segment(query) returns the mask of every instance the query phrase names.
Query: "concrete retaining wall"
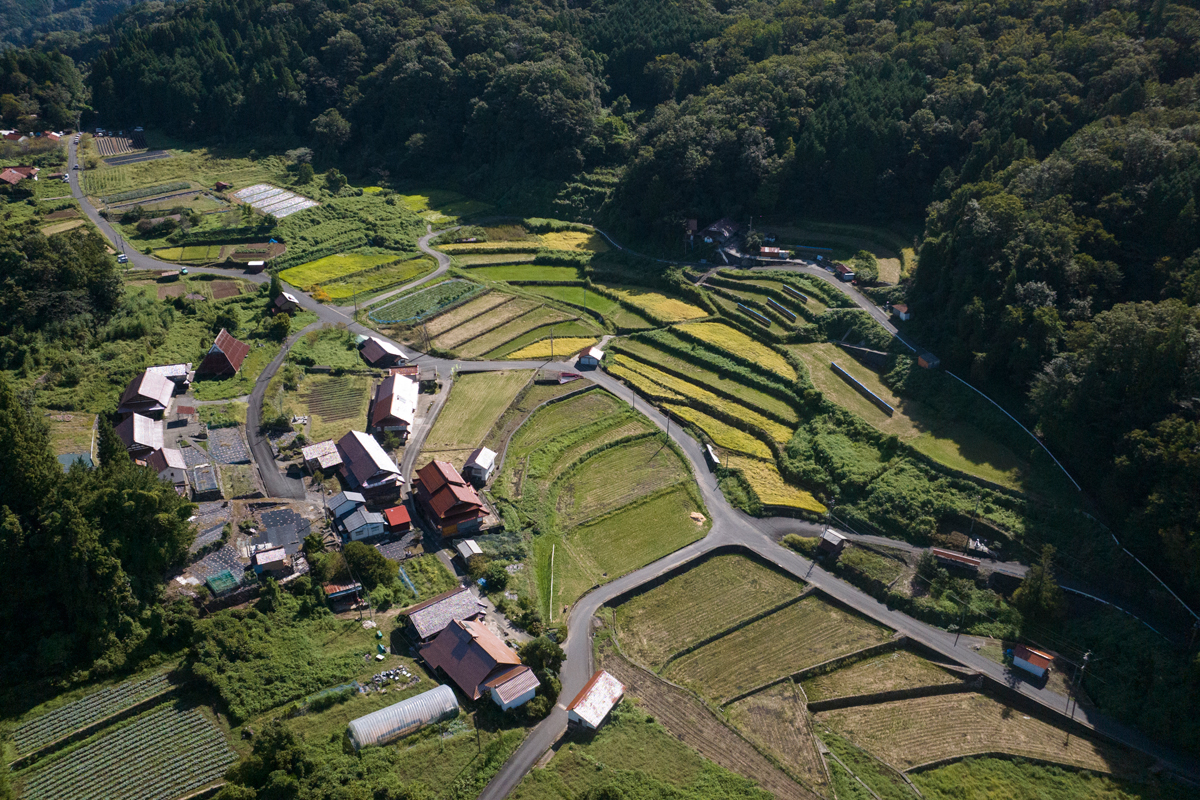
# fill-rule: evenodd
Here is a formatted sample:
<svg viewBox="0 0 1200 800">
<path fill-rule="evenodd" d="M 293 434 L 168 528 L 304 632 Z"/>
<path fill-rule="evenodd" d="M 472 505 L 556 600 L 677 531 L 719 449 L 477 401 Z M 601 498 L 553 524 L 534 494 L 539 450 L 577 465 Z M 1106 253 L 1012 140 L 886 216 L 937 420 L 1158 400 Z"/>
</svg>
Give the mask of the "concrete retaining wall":
<svg viewBox="0 0 1200 800">
<path fill-rule="evenodd" d="M 894 415 L 894 408 L 852 376 L 835 362 L 830 362 L 831 369 L 839 377 L 872 403 L 889 416 Z"/>
</svg>

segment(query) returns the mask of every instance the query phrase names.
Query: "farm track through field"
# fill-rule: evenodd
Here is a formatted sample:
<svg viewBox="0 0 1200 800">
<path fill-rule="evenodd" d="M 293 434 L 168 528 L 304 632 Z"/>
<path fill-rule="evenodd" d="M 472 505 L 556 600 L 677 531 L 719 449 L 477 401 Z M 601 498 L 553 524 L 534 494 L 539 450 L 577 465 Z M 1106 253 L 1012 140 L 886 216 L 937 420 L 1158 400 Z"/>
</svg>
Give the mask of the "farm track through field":
<svg viewBox="0 0 1200 800">
<path fill-rule="evenodd" d="M 785 800 L 819 800 L 820 796 L 795 782 L 686 692 L 672 686 L 614 654 L 604 654 L 600 664 L 626 685 L 627 691 L 641 700 L 641 705 L 670 732 L 719 765 L 756 782 L 776 797 Z"/>
</svg>

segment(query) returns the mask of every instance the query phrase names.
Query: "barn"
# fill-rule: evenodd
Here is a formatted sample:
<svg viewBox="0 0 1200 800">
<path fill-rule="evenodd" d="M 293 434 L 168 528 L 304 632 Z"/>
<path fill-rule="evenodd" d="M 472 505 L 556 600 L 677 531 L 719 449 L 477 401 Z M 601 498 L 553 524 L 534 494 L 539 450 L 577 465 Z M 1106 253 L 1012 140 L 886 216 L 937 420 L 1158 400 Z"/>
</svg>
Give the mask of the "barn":
<svg viewBox="0 0 1200 800">
<path fill-rule="evenodd" d="M 170 404 L 176 385 L 165 376 L 148 368 L 133 379 L 127 386 L 119 399 L 118 413 L 123 414 L 137 413 L 160 420 Z"/>
<path fill-rule="evenodd" d="M 304 463 L 310 473 L 321 472 L 327 475 L 333 469 L 342 464 L 342 459 L 333 440 L 328 440 L 303 447 L 301 452 Z"/>
<path fill-rule="evenodd" d="M 1039 678 L 1044 677 L 1051 666 L 1053 661 L 1053 655 L 1022 645 L 1017 645 L 1012 649 L 1013 665 Z"/>
<path fill-rule="evenodd" d="M 197 374 L 220 378 L 233 376 L 239 371 L 250 349 L 249 345 L 238 340 L 228 333 L 226 329 L 221 330 L 197 370 Z"/>
<path fill-rule="evenodd" d="M 405 360 L 403 355 L 399 348 L 389 342 L 376 337 L 369 337 L 362 346 L 360 351 L 363 358 L 370 365 L 376 367 L 387 367 L 394 366 Z"/>
<path fill-rule="evenodd" d="M 578 368 L 597 368 L 605 355 L 603 350 L 593 346 L 585 348 L 579 352 L 576 364 Z"/>
</svg>

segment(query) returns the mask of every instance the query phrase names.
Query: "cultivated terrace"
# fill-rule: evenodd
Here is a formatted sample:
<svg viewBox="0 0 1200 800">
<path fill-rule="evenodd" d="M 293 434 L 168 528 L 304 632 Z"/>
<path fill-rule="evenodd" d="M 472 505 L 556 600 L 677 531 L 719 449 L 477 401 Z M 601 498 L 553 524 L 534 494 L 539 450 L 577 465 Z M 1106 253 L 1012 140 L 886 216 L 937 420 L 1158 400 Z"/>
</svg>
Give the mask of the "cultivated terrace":
<svg viewBox="0 0 1200 800">
<path fill-rule="evenodd" d="M 1194 796 L 1200 767 L 1200 12 L 1182 1 L 834 2 L 347 0 L 72 0 L 45 8 L 0 0 L 0 566 L 0 800 L 267 800 L 966 799 L 1169 800 Z"/>
</svg>

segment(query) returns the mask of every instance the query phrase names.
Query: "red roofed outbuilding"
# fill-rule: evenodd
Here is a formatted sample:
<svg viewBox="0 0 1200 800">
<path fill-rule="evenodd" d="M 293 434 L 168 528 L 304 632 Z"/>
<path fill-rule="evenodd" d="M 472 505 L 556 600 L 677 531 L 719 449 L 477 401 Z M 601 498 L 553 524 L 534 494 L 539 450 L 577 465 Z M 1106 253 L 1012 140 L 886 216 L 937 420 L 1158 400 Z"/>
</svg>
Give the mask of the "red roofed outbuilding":
<svg viewBox="0 0 1200 800">
<path fill-rule="evenodd" d="M 415 493 L 419 505 L 434 524 L 440 528 L 444 537 L 466 534 L 478 530 L 486 513 L 486 509 L 476 490 L 465 480 L 450 463 L 435 460 L 416 472 Z"/>
<path fill-rule="evenodd" d="M 230 377 L 238 372 L 250 350 L 249 345 L 238 340 L 231 335 L 226 330 L 222 329 L 197 370 L 198 374 L 216 377 Z"/>
</svg>

